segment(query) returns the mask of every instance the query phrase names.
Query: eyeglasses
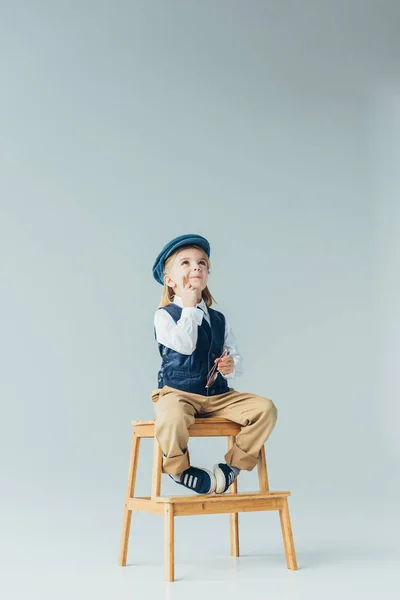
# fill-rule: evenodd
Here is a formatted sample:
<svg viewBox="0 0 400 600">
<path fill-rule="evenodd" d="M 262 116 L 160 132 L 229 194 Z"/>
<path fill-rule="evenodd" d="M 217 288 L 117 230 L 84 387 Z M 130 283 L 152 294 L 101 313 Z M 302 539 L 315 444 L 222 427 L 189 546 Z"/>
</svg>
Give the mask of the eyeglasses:
<svg viewBox="0 0 400 600">
<path fill-rule="evenodd" d="M 206 386 L 204 387 L 208 388 L 212 386 L 215 382 L 218 376 L 219 372 L 217 369 L 218 365 L 218 363 L 214 363 L 214 365 L 210 370 L 207 375 Z M 221 359 L 229 355 L 229 351 L 225 349 L 220 358 Z"/>
</svg>

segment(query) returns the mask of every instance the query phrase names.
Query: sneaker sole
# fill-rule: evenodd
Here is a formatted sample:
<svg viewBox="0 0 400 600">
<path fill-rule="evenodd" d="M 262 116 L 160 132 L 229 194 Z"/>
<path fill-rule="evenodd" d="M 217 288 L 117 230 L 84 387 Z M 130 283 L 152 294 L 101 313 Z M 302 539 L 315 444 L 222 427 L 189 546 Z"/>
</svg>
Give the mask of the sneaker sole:
<svg viewBox="0 0 400 600">
<path fill-rule="evenodd" d="M 217 463 L 213 468 L 216 481 L 216 485 L 215 492 L 216 494 L 220 494 L 224 493 L 226 484 L 226 480 L 223 472 L 219 467 Z"/>
</svg>

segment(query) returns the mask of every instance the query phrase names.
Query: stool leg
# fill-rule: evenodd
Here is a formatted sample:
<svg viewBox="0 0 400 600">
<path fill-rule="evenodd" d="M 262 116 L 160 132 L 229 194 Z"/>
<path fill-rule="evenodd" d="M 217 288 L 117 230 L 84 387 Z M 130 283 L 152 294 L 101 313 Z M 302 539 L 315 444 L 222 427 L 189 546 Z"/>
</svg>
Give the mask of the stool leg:
<svg viewBox="0 0 400 600">
<path fill-rule="evenodd" d="M 174 504 L 165 503 L 164 510 L 165 532 L 165 580 L 170 582 L 174 582 Z"/>
<path fill-rule="evenodd" d="M 297 570 L 298 566 L 297 565 L 296 556 L 293 537 L 290 517 L 287 498 L 283 498 L 281 502 L 281 507 L 279 511 L 280 515 L 280 519 L 283 538 L 286 560 L 288 569 Z"/>
<path fill-rule="evenodd" d="M 230 552 L 231 556 L 238 557 L 239 555 L 239 540 L 238 513 L 230 513 Z M 230 493 L 237 493 L 237 478 L 229 488 L 228 491 Z M 228 436 L 228 450 L 233 446 L 235 440 L 235 436 Z"/>
<path fill-rule="evenodd" d="M 159 443 L 156 437 L 154 437 L 153 463 L 152 470 L 152 478 L 151 499 L 154 501 L 156 497 L 160 496 L 161 485 L 162 463 L 162 451 Z"/>
<path fill-rule="evenodd" d="M 269 491 L 269 486 L 267 469 L 265 449 L 265 446 L 263 446 L 260 451 L 257 463 L 258 474 L 259 484 L 259 488 L 260 492 Z"/>
<path fill-rule="evenodd" d="M 140 442 L 140 438 L 137 437 L 134 429 L 132 440 L 129 468 L 128 471 L 128 478 L 125 503 L 124 508 L 120 546 L 120 550 L 118 562 L 119 566 L 126 566 L 130 528 L 132 512 L 128 507 L 129 499 L 133 497 L 134 493 L 135 484 Z"/>
</svg>

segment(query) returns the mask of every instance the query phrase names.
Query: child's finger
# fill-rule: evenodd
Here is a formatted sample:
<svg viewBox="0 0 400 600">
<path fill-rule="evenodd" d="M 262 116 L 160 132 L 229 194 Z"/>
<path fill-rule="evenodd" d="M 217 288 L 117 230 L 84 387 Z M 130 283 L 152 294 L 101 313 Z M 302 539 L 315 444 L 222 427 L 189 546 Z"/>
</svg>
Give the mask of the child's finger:
<svg viewBox="0 0 400 600">
<path fill-rule="evenodd" d="M 233 361 L 232 357 L 227 356 L 220 359 L 222 364 L 225 366 L 230 365 L 234 362 Z"/>
</svg>

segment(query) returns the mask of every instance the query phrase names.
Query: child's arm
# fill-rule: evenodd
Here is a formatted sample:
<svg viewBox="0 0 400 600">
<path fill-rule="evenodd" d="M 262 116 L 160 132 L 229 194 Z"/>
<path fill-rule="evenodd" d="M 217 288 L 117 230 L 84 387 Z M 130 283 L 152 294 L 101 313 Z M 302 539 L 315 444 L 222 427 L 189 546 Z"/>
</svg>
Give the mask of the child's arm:
<svg viewBox="0 0 400 600">
<path fill-rule="evenodd" d="M 176 324 L 168 312 L 164 310 L 157 310 L 154 319 L 154 324 L 157 342 L 182 354 L 191 355 L 196 347 L 198 336 L 198 326 L 201 325 L 204 314 L 203 311 L 195 307 L 187 307 L 182 309 L 181 317 Z"/>
</svg>

